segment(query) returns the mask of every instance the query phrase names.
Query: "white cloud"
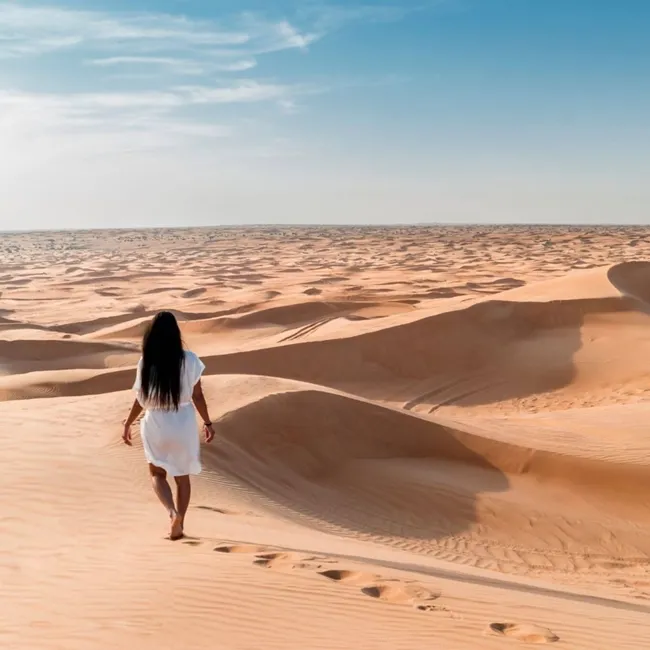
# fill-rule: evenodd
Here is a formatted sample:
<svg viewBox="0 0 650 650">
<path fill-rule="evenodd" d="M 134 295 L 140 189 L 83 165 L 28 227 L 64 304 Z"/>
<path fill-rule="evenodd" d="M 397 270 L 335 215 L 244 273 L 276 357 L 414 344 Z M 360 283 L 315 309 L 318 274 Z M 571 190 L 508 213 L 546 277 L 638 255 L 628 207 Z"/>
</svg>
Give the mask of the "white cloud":
<svg viewBox="0 0 650 650">
<path fill-rule="evenodd" d="M 186 51 L 202 59 L 208 56 L 218 54 L 219 50 L 209 52 L 207 48 L 231 47 L 241 56 L 295 48 L 304 49 L 318 38 L 314 35 L 305 34 L 285 20 L 269 21 L 247 14 L 230 19 L 227 28 L 212 21 L 202 21 L 159 13 L 113 13 L 77 10 L 60 7 L 29 7 L 16 2 L 0 2 L 0 57 L 35 56 L 61 50 L 77 48 L 94 51 L 105 51 L 119 47 L 124 56 L 129 57 L 148 52 L 173 51 Z"/>
<path fill-rule="evenodd" d="M 294 114 L 298 112 L 298 106 L 293 98 L 283 98 L 278 101 L 278 105 L 284 113 L 289 114 Z"/>
<path fill-rule="evenodd" d="M 150 56 L 113 56 L 88 60 L 85 64 L 105 68 L 142 66 L 153 67 L 166 69 L 175 74 L 194 76 L 206 75 L 212 72 L 242 72 L 250 70 L 257 66 L 257 61 L 253 58 L 247 58 L 237 59 L 231 62 L 214 62 L 207 59 L 203 61 L 170 57 Z"/>
<path fill-rule="evenodd" d="M 316 34 L 302 34 L 285 19 L 273 26 L 276 33 L 279 37 L 278 44 L 282 49 L 294 48 L 304 49 L 321 37 Z"/>
<path fill-rule="evenodd" d="M 76 93 L 64 94 L 30 93 L 15 91 L 0 91 L 0 121 L 13 111 L 31 113 L 35 111 L 40 115 L 52 114 L 71 122 L 75 119 L 101 118 L 110 115 L 115 119 L 122 118 L 126 121 L 133 111 L 145 111 L 169 115 L 180 109 L 195 105 L 218 104 L 252 103 L 273 101 L 289 102 L 292 93 L 300 90 L 287 85 L 262 83 L 254 81 L 241 81 L 231 85 L 215 86 L 184 86 L 162 91 Z"/>
<path fill-rule="evenodd" d="M 8 165 L 9 171 L 14 163 L 29 165 L 62 156 L 84 157 L 154 149 L 193 147 L 210 147 L 212 141 L 237 134 L 238 129 L 219 120 L 214 111 L 219 105 L 232 104 L 276 103 L 283 108 L 292 105 L 292 95 L 302 90 L 291 86 L 250 81 L 240 81 L 229 85 L 213 86 L 181 86 L 162 91 L 62 93 L 32 93 L 17 91 L 0 91 L 0 161 Z M 200 118 L 192 111 L 202 107 Z"/>
<path fill-rule="evenodd" d="M 243 72 L 252 69 L 257 66 L 257 61 L 253 58 L 248 58 L 235 61 L 231 63 L 223 63 L 215 65 L 215 69 L 219 71 L 232 72 Z"/>
<path fill-rule="evenodd" d="M 10 55 L 20 55 L 24 44 L 29 45 L 29 53 L 35 54 L 73 47 L 81 44 L 99 46 L 112 42 L 127 44 L 131 40 L 135 46 L 140 41 L 159 42 L 159 46 L 167 48 L 173 44 L 182 45 L 243 45 L 253 38 L 248 33 L 232 29 L 218 29 L 214 25 L 163 14 L 127 14 L 119 15 L 54 7 L 29 7 L 18 3 L 2 2 L 0 6 L 0 51 Z"/>
<path fill-rule="evenodd" d="M 12 58 L 12 68 L 20 73 L 22 60 L 65 52 L 58 74 L 48 80 L 48 86 L 60 87 L 54 92 L 22 91 L 17 88 L 0 90 L 0 149 L 3 160 L 50 155 L 47 150 L 90 154 L 162 146 L 183 145 L 191 141 L 198 146 L 213 139 L 231 135 L 237 130 L 223 121 L 218 105 L 275 103 L 287 107 L 299 89 L 285 84 L 243 79 L 215 84 L 214 77 L 220 73 L 244 73 L 255 68 L 261 54 L 288 49 L 304 49 L 316 39 L 284 20 L 268 20 L 248 14 L 231 17 L 221 22 L 157 13 L 86 11 L 54 6 L 36 6 L 0 0 L 0 58 Z M 180 76 L 194 76 L 196 83 L 184 86 L 177 83 Z M 26 68 L 25 80 L 33 88 L 34 84 Z M 84 74 L 82 67 L 95 68 L 93 74 Z M 72 85 L 83 90 L 70 91 Z"/>
<path fill-rule="evenodd" d="M 185 75 L 194 75 L 199 76 L 206 73 L 206 67 L 203 63 L 189 59 L 184 59 L 169 57 L 137 56 L 114 56 L 112 57 L 99 58 L 86 61 L 88 65 L 106 68 L 120 66 L 152 66 L 169 69 L 173 73 Z"/>
<path fill-rule="evenodd" d="M 157 98 L 141 96 L 141 105 L 134 106 L 132 100 L 125 109 L 125 102 L 113 97 L 108 102 L 105 98 L 89 97 L 68 99 L 54 96 L 27 95 L 7 97 L 4 93 L 0 98 L 0 173 L 14 184 L 26 183 L 40 186 L 59 173 L 69 176 L 80 173 L 104 159 L 125 174 L 131 166 L 135 156 L 152 155 L 191 159 L 200 151 L 219 151 L 222 142 L 232 141 L 237 132 L 231 125 L 195 120 L 181 114 L 173 114 L 145 103 Z M 163 183 L 174 181 L 168 178 Z"/>
<path fill-rule="evenodd" d="M 253 81 L 244 81 L 231 86 L 212 87 L 202 86 L 184 87 L 179 89 L 188 103 L 201 104 L 242 103 L 260 102 L 274 100 L 280 100 L 288 96 L 292 91 L 292 87 L 276 84 L 266 84 Z"/>
</svg>

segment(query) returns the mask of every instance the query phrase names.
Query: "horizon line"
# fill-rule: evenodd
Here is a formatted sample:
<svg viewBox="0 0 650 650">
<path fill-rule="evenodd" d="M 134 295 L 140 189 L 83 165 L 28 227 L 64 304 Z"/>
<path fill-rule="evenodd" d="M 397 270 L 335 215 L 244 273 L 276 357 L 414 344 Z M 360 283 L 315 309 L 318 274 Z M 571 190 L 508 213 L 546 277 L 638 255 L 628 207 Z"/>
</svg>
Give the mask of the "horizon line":
<svg viewBox="0 0 650 650">
<path fill-rule="evenodd" d="M 13 229 L 0 230 L 0 235 L 82 232 L 118 232 L 168 230 L 250 229 L 271 228 L 296 228 L 300 229 L 329 228 L 375 228 L 380 229 L 412 227 L 418 228 L 435 227 L 455 228 L 472 227 L 525 227 L 612 228 L 639 228 L 650 227 L 650 223 L 645 224 L 632 222 L 628 223 L 600 222 L 589 223 L 571 222 L 562 223 L 550 222 L 446 222 L 432 222 L 392 223 L 381 224 L 365 223 L 354 223 L 350 224 L 340 223 L 302 223 L 298 224 L 286 223 L 217 224 L 213 225 L 196 225 L 184 226 L 180 225 L 160 226 L 155 225 L 126 227 L 57 228 Z"/>
</svg>

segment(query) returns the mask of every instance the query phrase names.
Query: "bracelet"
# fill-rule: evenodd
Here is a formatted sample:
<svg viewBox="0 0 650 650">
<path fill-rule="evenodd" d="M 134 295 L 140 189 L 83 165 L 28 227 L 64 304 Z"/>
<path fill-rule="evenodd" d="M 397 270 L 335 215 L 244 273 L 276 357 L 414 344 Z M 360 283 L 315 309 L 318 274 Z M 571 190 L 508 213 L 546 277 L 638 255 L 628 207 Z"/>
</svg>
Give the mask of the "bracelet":
<svg viewBox="0 0 650 650">
<path fill-rule="evenodd" d="M 204 422 L 204 426 L 207 427 L 212 426 L 212 422 Z"/>
</svg>

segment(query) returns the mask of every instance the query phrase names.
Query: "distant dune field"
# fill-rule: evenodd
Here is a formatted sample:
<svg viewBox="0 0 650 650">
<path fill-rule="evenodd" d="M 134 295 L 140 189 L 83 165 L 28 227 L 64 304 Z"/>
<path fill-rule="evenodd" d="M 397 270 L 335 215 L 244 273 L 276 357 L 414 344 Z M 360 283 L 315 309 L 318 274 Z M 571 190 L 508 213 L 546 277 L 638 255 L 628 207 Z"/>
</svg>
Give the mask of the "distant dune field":
<svg viewBox="0 0 650 650">
<path fill-rule="evenodd" d="M 0 591 L 0 647 L 15 650 L 159 649 L 384 650 L 505 648 L 552 642 L 570 650 L 647 649 L 650 631 L 650 228 L 400 228 L 276 228 L 40 233 L 0 236 Z M 219 438 L 203 451 L 204 473 L 197 479 L 184 542 L 167 542 L 165 517 L 150 488 L 139 438 L 131 450 L 120 442 L 144 325 L 161 308 L 176 312 L 186 342 L 206 363 L 205 387 Z"/>
</svg>

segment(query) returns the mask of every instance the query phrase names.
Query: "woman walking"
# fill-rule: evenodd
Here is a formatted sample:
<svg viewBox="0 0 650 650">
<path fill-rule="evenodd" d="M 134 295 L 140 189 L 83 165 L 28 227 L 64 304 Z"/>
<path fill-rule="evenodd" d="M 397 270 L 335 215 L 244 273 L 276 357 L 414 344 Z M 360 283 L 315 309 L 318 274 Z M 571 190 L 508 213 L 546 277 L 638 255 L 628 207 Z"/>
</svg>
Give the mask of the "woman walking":
<svg viewBox="0 0 650 650">
<path fill-rule="evenodd" d="M 196 354 L 184 349 L 180 329 L 174 315 L 169 312 L 161 312 L 152 320 L 143 337 L 142 356 L 138 364 L 134 387 L 136 397 L 124 426 L 123 440 L 126 445 L 132 446 L 131 427 L 141 412 L 145 411 L 141 424 L 141 437 L 155 493 L 168 512 L 171 522 L 170 539 L 175 540 L 183 537 L 185 517 L 190 502 L 191 490 L 190 476 L 201 472 L 199 435 L 193 404 L 203 420 L 206 442 L 211 442 L 215 435 L 201 386 L 201 378 L 205 366 Z M 175 501 L 166 475 L 174 478 L 176 485 Z"/>
</svg>

